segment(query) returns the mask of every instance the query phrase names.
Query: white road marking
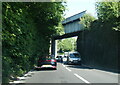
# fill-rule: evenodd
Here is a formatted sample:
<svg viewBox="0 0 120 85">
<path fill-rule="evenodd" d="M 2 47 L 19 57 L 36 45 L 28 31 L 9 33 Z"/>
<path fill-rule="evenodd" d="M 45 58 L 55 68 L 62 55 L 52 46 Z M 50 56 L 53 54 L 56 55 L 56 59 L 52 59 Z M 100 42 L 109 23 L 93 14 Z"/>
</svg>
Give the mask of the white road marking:
<svg viewBox="0 0 120 85">
<path fill-rule="evenodd" d="M 70 69 L 66 67 L 67 70 L 70 71 L 72 71 Z"/>
<path fill-rule="evenodd" d="M 78 75 L 79 74 L 74 73 L 74 75 L 86 83 L 91 83 L 89 82 L 85 79 Z"/>
<path fill-rule="evenodd" d="M 66 66 L 62 64 L 64 68 Z"/>
<path fill-rule="evenodd" d="M 63 67 L 65 67 L 68 71 L 72 71 L 68 68 L 63 64 L 62 63 Z"/>
</svg>

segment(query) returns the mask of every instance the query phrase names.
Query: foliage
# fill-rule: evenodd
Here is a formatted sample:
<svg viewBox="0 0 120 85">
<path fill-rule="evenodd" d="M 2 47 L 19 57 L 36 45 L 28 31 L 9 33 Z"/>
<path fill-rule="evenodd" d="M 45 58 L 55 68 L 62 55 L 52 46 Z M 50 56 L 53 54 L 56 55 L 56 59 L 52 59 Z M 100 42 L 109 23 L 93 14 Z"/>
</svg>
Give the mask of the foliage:
<svg viewBox="0 0 120 85">
<path fill-rule="evenodd" d="M 81 25 L 82 23 L 83 27 L 82 29 L 86 29 L 90 30 L 91 21 L 92 23 L 95 19 L 95 17 L 93 17 L 93 16 L 89 14 L 85 14 L 80 20 L 81 20 L 80 23 Z"/>
<path fill-rule="evenodd" d="M 97 2 L 96 5 L 97 14 L 100 21 L 101 20 L 103 22 L 108 22 L 112 24 L 113 24 L 113 29 L 118 30 L 120 30 L 120 20 L 119 22 L 120 14 L 120 8 L 119 10 L 120 3 L 118 2 Z"/>
<path fill-rule="evenodd" d="M 120 16 L 119 13 L 119 7 L 120 3 L 116 2 L 97 2 L 96 5 L 96 9 L 98 13 L 98 17 L 102 19 L 103 20 L 107 20 L 115 18 Z"/>
<path fill-rule="evenodd" d="M 17 2 L 8 3 L 10 2 L 5 2 L 1 4 L 3 8 L 2 11 L 2 17 L 3 23 L 2 21 L 3 26 L 2 33 L 2 39 L 3 43 L 2 45 L 3 51 L 2 49 L 3 69 L 3 83 L 4 83 L 8 82 L 10 77 L 13 76 L 15 77 L 23 75 L 23 73 L 27 72 L 37 64 L 37 59 L 40 57 L 44 57 L 44 56 L 49 54 L 49 52 L 50 40 L 52 36 L 58 34 L 60 29 L 59 27 L 62 19 L 62 15 L 64 10 L 64 7 L 61 3 L 61 2 L 52 3 L 48 2 L 44 3 L 42 2 L 38 3 L 32 2 L 27 3 L 23 2 L 15 3 Z"/>
<path fill-rule="evenodd" d="M 69 39 L 59 40 L 58 43 L 58 47 L 57 45 L 58 50 L 60 53 L 69 51 L 73 51 L 76 50 L 76 39 L 72 38 L 67 38 Z"/>
<path fill-rule="evenodd" d="M 118 55 L 120 31 L 120 20 L 119 22 L 120 14 L 119 7 L 120 3 L 118 2 L 97 2 L 96 4 L 96 8 L 98 16 L 98 19 L 90 23 L 90 28 L 88 29 L 92 28 L 90 31 L 86 30 L 80 33 L 78 37 L 77 44 L 77 51 L 81 53 L 82 63 L 86 65 L 100 69 L 106 70 L 110 71 L 119 72 L 118 65 Z M 112 29 L 114 28 L 115 30 Z"/>
</svg>

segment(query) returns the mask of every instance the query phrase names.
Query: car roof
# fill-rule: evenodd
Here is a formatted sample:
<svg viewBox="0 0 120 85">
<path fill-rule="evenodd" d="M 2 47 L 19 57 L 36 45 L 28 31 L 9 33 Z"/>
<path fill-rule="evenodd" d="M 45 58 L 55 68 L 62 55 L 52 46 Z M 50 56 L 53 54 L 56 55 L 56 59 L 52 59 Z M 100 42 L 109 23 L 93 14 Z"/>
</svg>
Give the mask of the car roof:
<svg viewBox="0 0 120 85">
<path fill-rule="evenodd" d="M 80 53 L 78 52 L 68 52 L 71 53 Z"/>
<path fill-rule="evenodd" d="M 65 56 L 63 55 L 56 55 L 59 56 Z"/>
</svg>

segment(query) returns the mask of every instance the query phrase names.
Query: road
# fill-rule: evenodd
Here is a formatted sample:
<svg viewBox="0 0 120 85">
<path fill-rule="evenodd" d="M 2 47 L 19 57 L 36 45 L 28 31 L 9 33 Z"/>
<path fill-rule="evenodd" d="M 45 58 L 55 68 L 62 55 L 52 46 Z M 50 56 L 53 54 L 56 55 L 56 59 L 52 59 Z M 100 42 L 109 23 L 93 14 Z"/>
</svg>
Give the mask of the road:
<svg viewBox="0 0 120 85">
<path fill-rule="evenodd" d="M 89 83 L 87 84 L 92 83 L 118 83 L 118 75 L 119 74 L 105 71 L 103 71 L 95 69 L 91 69 L 87 67 L 76 65 L 65 65 L 61 63 L 58 63 L 57 66 L 57 70 L 48 70 L 50 69 L 46 70 L 34 71 L 30 72 L 26 77 L 25 75 L 25 79 L 21 80 L 25 82 L 23 83 Z"/>
</svg>

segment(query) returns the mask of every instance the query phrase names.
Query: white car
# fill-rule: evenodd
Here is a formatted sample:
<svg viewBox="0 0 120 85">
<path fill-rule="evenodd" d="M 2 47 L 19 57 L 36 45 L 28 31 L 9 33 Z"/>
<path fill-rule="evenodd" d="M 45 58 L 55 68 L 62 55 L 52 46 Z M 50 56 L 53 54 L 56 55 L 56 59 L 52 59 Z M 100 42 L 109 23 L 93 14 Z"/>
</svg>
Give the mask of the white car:
<svg viewBox="0 0 120 85">
<path fill-rule="evenodd" d="M 67 64 L 81 64 L 81 57 L 79 53 L 77 52 L 69 52 L 68 56 L 67 57 Z"/>
<path fill-rule="evenodd" d="M 67 61 L 67 56 L 64 56 L 63 59 L 63 60 L 64 65 Z"/>
</svg>

